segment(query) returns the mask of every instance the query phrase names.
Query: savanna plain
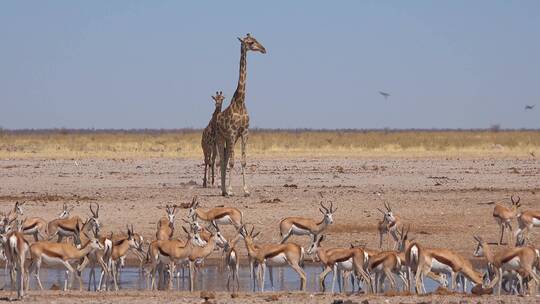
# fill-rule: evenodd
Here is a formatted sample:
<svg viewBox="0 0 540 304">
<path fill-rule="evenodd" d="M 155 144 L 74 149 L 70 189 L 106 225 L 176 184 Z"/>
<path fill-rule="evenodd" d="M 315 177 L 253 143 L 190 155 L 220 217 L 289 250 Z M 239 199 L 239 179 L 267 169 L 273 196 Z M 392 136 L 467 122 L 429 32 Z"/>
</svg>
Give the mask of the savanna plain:
<svg viewBox="0 0 540 304">
<path fill-rule="evenodd" d="M 16 201 L 26 201 L 25 216 L 40 216 L 50 221 L 57 216 L 64 203 L 75 206 L 73 213 L 86 218 L 89 202 L 101 204 L 100 217 L 104 231 L 124 231 L 126 224 L 133 224 L 136 231 L 149 240 L 154 239 L 158 219 L 164 215 L 166 204 L 188 204 L 196 194 L 202 208 L 229 206 L 241 209 L 246 223 L 262 233 L 260 242 L 280 242 L 278 222 L 286 216 L 322 217 L 318 210 L 320 201 L 332 202 L 337 209 L 325 240 L 325 246 L 347 247 L 351 244 L 365 244 L 373 249 L 378 247 L 377 223 L 381 218 L 380 209 L 386 201 L 411 229 L 410 234 L 417 240 L 431 247 L 450 248 L 471 259 L 476 267 L 483 267 L 486 261 L 471 256 L 476 245 L 472 235 L 479 235 L 493 243 L 498 242 L 499 229 L 492 216 L 494 202 L 510 203 L 510 195 L 520 195 L 523 210 L 540 208 L 540 131 L 468 130 L 457 131 L 379 130 L 368 131 L 256 130 L 251 132 L 248 146 L 247 179 L 251 194 L 248 198 L 241 195 L 239 150 L 237 146 L 233 183 L 236 196 L 221 197 L 219 187 L 219 171 L 216 167 L 216 186 L 202 188 L 203 167 L 200 130 L 140 131 L 98 131 L 53 130 L 49 131 L 0 131 L 0 205 L 6 213 Z M 404 303 L 427 302 L 449 303 L 538 302 L 536 297 L 480 296 L 438 293 L 424 296 L 299 293 L 293 285 L 288 292 L 250 293 L 246 288 L 233 297 L 227 292 L 216 292 L 208 301 L 218 303 L 259 303 L 276 301 L 294 303 L 329 303 L 338 299 L 374 303 Z M 164 302 L 202 302 L 199 292 L 125 290 L 103 293 L 47 291 L 43 292 L 32 290 L 23 301 L 49 303 L 98 302 L 131 303 Z M 290 240 L 307 247 L 309 242 L 307 237 L 292 236 Z M 3 300 L 15 297 L 14 291 L 0 291 Z M 223 227 L 223 233 L 230 238 L 235 233 L 232 227 Z M 187 213 L 187 208 L 179 211 L 178 227 Z M 243 243 L 240 247 L 242 265 L 247 262 Z M 532 242 L 538 246 L 537 235 L 533 230 Z M 219 259 L 219 254 L 215 253 L 212 258 Z M 134 257 L 127 262 L 136 263 Z"/>
</svg>

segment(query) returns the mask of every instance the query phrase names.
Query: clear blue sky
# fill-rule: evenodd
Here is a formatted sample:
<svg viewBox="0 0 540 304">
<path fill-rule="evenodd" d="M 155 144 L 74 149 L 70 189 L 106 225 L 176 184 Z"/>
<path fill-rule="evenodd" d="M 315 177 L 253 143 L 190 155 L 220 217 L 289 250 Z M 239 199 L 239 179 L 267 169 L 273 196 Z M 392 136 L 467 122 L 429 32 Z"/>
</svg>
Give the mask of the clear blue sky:
<svg viewBox="0 0 540 304">
<path fill-rule="evenodd" d="M 540 1 L 464 1 L 457 1 L 97 1 L 1 1 L 0 9 L 0 126 L 7 128 L 166 128 L 205 127 L 213 110 L 212 92 L 223 90 L 228 102 L 236 86 L 238 76 L 239 44 L 236 38 L 250 31 L 267 49 L 267 55 L 250 53 L 248 57 L 247 103 L 252 127 L 279 128 L 484 128 L 497 123 L 506 128 L 540 128 Z M 377 93 L 381 90 L 393 95 L 386 101 Z M 539 104 L 533 111 L 524 111 L 525 104 Z"/>
</svg>

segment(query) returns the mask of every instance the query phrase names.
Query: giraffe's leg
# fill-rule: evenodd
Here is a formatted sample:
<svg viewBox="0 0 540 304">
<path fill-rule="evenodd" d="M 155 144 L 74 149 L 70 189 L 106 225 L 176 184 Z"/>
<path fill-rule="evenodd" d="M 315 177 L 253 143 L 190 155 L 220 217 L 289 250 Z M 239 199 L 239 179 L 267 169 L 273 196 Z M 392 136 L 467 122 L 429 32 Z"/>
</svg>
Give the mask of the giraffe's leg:
<svg viewBox="0 0 540 304">
<path fill-rule="evenodd" d="M 205 156 L 204 172 L 203 183 L 203 187 L 206 188 L 207 186 L 207 179 L 208 163 L 206 162 L 206 158 Z"/>
<path fill-rule="evenodd" d="M 246 152 L 247 148 L 248 134 L 247 129 L 241 136 L 241 158 L 242 156 L 241 163 L 241 168 L 242 182 L 244 194 L 244 196 L 249 196 L 250 194 L 249 190 L 247 184 L 246 186 L 245 169 L 247 164 L 246 159 Z"/>
<path fill-rule="evenodd" d="M 215 184 L 215 162 L 217 154 L 217 148 L 215 142 L 212 146 L 211 161 L 210 163 L 211 167 L 211 184 L 213 188 Z"/>
<path fill-rule="evenodd" d="M 221 188 L 222 194 L 223 196 L 227 196 L 226 187 L 226 175 L 227 171 L 228 159 L 227 151 L 224 139 L 220 138 L 218 144 L 218 150 L 220 158 L 220 162 L 221 184 Z"/>
<path fill-rule="evenodd" d="M 234 151 L 235 145 L 235 139 L 234 137 L 229 140 L 227 140 L 226 147 L 227 147 L 226 152 L 227 150 L 226 156 L 227 154 L 228 168 L 227 190 L 227 195 L 231 196 L 235 194 L 233 193 L 232 188 L 232 174 L 234 169 L 235 161 Z"/>
</svg>

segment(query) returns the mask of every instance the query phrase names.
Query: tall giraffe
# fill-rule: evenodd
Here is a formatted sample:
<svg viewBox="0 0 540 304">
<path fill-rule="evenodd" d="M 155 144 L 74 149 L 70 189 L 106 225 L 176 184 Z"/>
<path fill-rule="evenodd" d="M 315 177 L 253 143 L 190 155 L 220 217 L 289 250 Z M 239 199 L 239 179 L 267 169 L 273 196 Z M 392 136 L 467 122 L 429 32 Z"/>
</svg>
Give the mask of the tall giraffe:
<svg viewBox="0 0 540 304">
<path fill-rule="evenodd" d="M 266 50 L 256 39 L 249 34 L 243 38 L 237 38 L 241 43 L 240 70 L 237 88 L 232 98 L 229 106 L 217 116 L 217 135 L 218 152 L 220 156 L 221 174 L 221 188 L 223 196 L 233 195 L 231 184 L 231 174 L 234 167 L 234 147 L 238 139 L 241 138 L 241 146 L 242 152 L 241 169 L 243 190 L 246 197 L 250 194 L 245 179 L 246 155 L 246 148 L 248 137 L 249 117 L 245 103 L 246 67 L 247 64 L 246 59 L 248 51 L 257 51 L 265 55 Z M 229 172 L 228 181 L 226 177 L 227 173 L 227 164 Z"/>
<path fill-rule="evenodd" d="M 203 187 L 207 187 L 207 176 L 210 177 L 210 169 L 211 171 L 211 185 L 214 186 L 215 178 L 215 174 L 214 170 L 215 160 L 217 155 L 216 134 L 216 123 L 218 114 L 220 113 L 222 108 L 222 104 L 225 98 L 222 93 L 222 91 L 218 91 L 212 98 L 215 102 L 215 109 L 213 113 L 212 117 L 207 126 L 204 130 L 202 135 L 201 144 L 204 156 L 204 170 Z"/>
</svg>

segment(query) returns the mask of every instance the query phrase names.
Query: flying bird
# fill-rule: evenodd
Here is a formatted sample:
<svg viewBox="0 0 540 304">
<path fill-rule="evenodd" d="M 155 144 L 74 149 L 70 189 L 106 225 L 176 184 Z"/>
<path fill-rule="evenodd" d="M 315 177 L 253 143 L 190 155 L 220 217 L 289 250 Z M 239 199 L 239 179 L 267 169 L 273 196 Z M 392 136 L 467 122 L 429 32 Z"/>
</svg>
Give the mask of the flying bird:
<svg viewBox="0 0 540 304">
<path fill-rule="evenodd" d="M 536 105 L 526 105 L 525 108 L 525 110 L 533 110 L 535 106 Z"/>
<path fill-rule="evenodd" d="M 388 97 L 391 96 L 389 93 L 381 91 L 379 91 L 379 94 L 383 96 L 385 99 L 386 101 Z"/>
</svg>

